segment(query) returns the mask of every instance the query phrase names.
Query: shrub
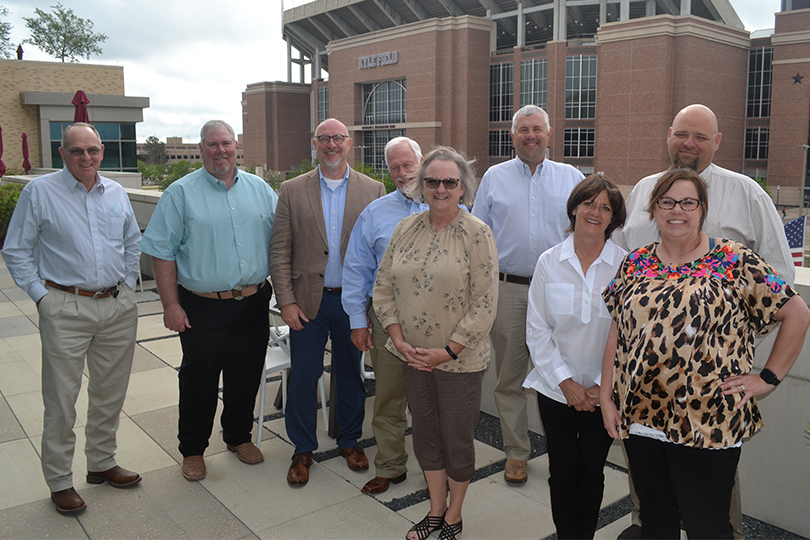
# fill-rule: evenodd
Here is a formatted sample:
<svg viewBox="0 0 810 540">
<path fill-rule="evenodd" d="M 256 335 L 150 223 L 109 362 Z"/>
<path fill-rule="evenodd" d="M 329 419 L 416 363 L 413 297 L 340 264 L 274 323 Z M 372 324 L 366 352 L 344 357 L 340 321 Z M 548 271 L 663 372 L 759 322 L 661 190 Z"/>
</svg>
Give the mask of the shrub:
<svg viewBox="0 0 810 540">
<path fill-rule="evenodd" d="M 4 242 L 9 222 L 17 203 L 20 194 L 24 186 L 23 184 L 11 183 L 0 186 L 0 247 Z"/>
</svg>

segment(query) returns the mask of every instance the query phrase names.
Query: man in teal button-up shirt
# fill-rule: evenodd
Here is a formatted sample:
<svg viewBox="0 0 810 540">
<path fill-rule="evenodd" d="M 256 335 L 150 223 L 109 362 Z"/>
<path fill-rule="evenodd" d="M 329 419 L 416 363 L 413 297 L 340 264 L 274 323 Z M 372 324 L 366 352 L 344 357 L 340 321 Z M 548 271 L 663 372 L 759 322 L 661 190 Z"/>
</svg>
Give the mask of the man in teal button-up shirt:
<svg viewBox="0 0 810 540">
<path fill-rule="evenodd" d="M 202 127 L 200 148 L 204 167 L 176 181 L 164 192 L 144 235 L 141 251 L 154 257 L 155 275 L 164 310 L 165 328 L 179 332 L 184 355 L 179 375 L 180 393 L 179 449 L 184 457 L 183 474 L 189 480 L 199 480 L 206 476 L 203 454 L 211 435 L 217 404 L 219 377 L 222 371 L 224 408 L 221 419 L 224 440 L 229 450 L 236 452 L 241 461 L 252 464 L 264 461 L 261 452 L 251 441 L 255 400 L 259 386 L 269 334 L 269 302 L 272 292 L 266 280 L 269 274 L 269 247 L 277 196 L 263 179 L 236 169 L 236 140 L 232 128 L 224 122 L 212 119 Z"/>
</svg>

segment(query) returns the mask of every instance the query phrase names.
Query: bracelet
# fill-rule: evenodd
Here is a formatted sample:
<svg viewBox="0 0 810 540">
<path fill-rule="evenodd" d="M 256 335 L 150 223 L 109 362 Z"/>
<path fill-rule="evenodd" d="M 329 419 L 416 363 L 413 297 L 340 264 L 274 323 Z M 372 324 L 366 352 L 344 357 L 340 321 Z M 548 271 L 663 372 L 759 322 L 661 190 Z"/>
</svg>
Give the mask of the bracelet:
<svg viewBox="0 0 810 540">
<path fill-rule="evenodd" d="M 456 360 L 459 358 L 458 357 L 450 347 L 448 344 L 445 348 L 445 349 L 452 359 L 452 360 Z"/>
</svg>

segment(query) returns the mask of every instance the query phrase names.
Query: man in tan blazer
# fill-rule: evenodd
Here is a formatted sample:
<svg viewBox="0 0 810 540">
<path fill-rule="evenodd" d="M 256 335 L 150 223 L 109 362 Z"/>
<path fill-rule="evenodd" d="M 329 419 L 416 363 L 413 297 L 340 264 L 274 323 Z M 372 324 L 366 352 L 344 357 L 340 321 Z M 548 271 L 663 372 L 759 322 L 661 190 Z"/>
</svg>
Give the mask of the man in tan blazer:
<svg viewBox="0 0 810 540">
<path fill-rule="evenodd" d="M 316 128 L 313 143 L 319 163 L 315 170 L 285 182 L 281 185 L 270 247 L 271 275 L 283 320 L 290 328 L 292 362 L 285 416 L 287 434 L 295 449 L 287 479 L 290 485 L 303 486 L 308 482 L 312 453 L 318 446 L 316 434 L 317 408 L 316 388 L 323 369 L 323 356 L 327 339 L 331 336 L 332 348 L 331 373 L 336 379 L 336 417 L 339 430 L 338 446 L 350 469 L 360 471 L 368 469 L 368 461 L 358 444 L 364 417 L 365 390 L 359 369 L 361 353 L 352 342 L 349 318 L 341 306 L 342 265 L 351 232 L 358 217 L 367 204 L 386 194 L 383 184 L 348 168 L 347 159 L 352 142 L 345 125 L 334 119 L 327 119 Z"/>
</svg>

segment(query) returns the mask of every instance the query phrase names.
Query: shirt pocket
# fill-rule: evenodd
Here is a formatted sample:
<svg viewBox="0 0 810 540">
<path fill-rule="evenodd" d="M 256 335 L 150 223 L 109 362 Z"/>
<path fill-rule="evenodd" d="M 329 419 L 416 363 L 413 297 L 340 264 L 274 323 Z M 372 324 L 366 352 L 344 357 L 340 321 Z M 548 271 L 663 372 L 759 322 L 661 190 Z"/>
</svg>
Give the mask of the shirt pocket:
<svg viewBox="0 0 810 540">
<path fill-rule="evenodd" d="M 574 307 L 574 286 L 571 284 L 557 283 L 548 283 L 545 285 L 546 299 L 546 309 L 549 315 L 573 315 Z"/>
<path fill-rule="evenodd" d="M 547 223 L 563 227 L 558 230 L 562 231 L 570 225 L 570 221 L 566 213 L 567 201 L 567 197 L 546 196 L 544 200 L 543 205 L 543 217 L 546 223 Z"/>
<path fill-rule="evenodd" d="M 125 214 L 122 212 L 108 212 L 105 216 L 108 240 L 123 242 L 124 230 Z"/>
</svg>

